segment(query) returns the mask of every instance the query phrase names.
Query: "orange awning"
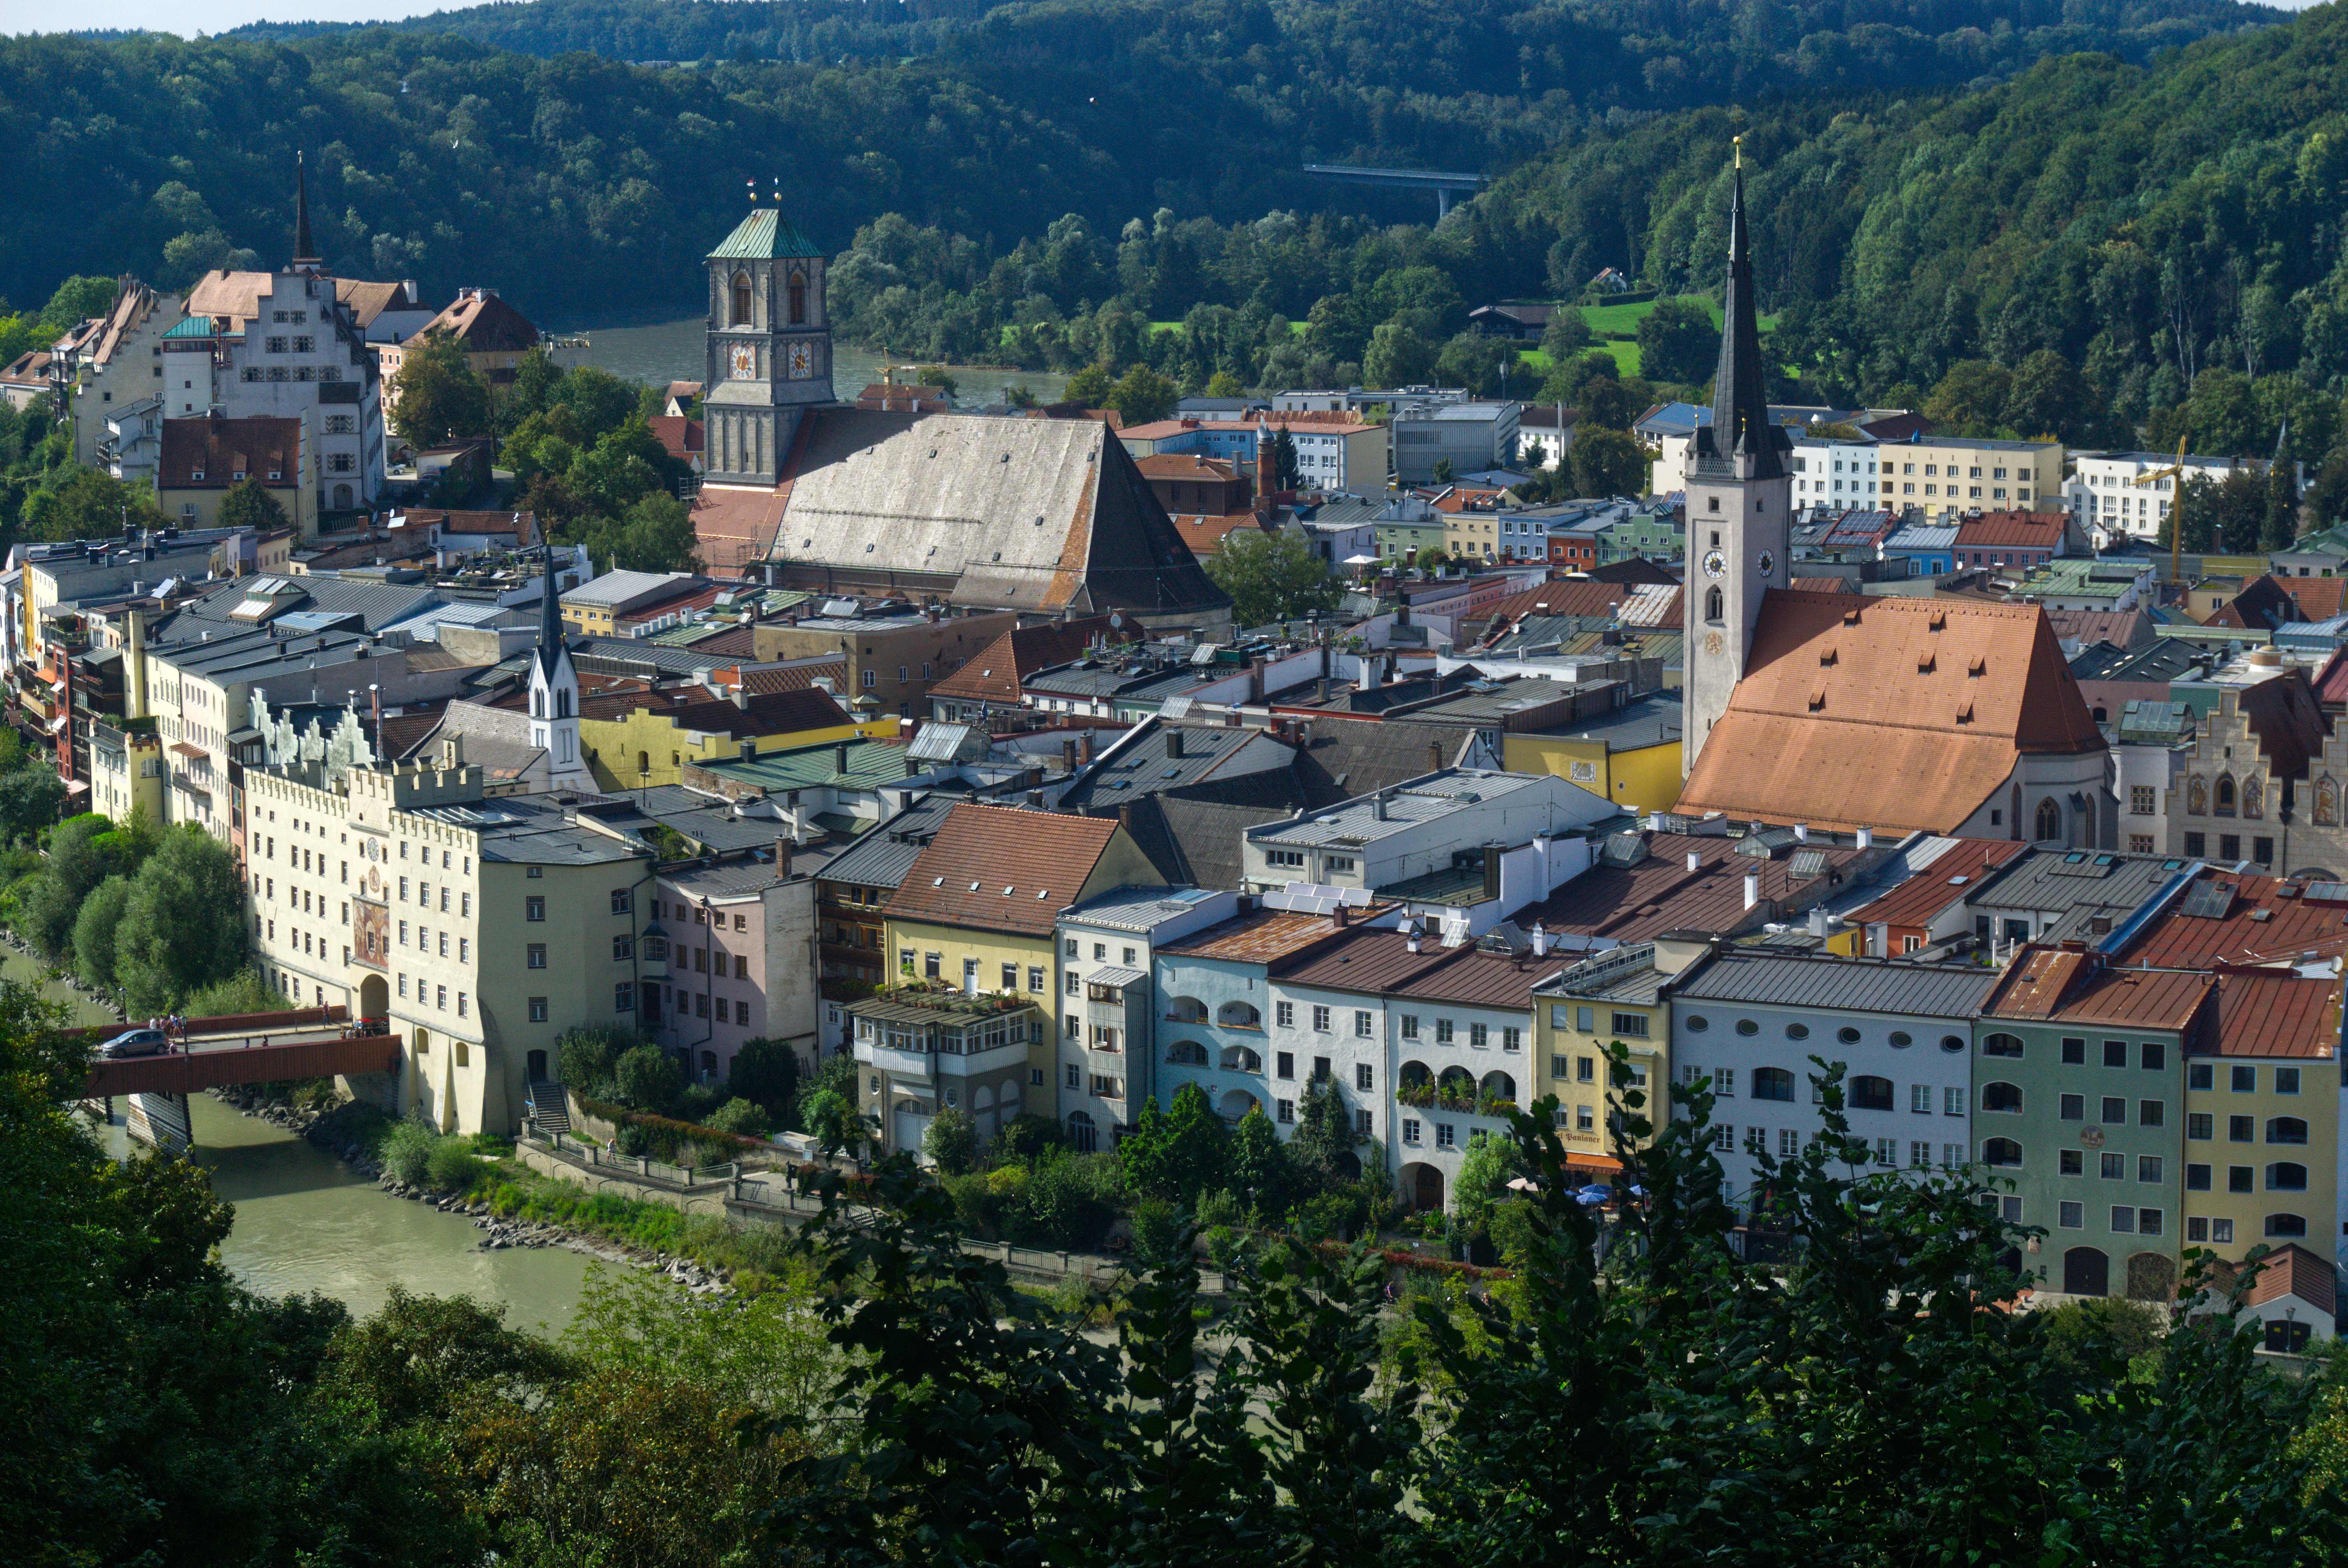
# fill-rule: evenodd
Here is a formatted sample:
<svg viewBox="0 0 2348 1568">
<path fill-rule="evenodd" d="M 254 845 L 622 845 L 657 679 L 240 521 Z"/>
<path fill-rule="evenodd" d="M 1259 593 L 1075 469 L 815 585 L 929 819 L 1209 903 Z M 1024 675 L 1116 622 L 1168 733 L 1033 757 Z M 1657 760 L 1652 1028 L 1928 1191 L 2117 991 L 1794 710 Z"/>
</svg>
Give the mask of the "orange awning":
<svg viewBox="0 0 2348 1568">
<path fill-rule="evenodd" d="M 1564 1166 L 1570 1170 L 1581 1170 L 1611 1174 L 1622 1172 L 1624 1168 L 1622 1161 L 1606 1155 L 1568 1152 L 1564 1158 Z"/>
</svg>

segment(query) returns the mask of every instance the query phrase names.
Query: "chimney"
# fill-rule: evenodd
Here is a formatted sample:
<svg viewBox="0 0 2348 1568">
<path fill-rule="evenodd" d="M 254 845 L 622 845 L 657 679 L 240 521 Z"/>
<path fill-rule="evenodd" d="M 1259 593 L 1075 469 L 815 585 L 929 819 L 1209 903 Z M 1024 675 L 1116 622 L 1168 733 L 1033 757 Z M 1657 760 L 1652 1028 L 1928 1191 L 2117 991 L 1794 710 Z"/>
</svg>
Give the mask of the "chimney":
<svg viewBox="0 0 2348 1568">
<path fill-rule="evenodd" d="M 1533 956 L 1537 960 L 1547 956 L 1549 939 L 1543 925 L 1537 921 L 1530 934 Z"/>
<path fill-rule="evenodd" d="M 845 775 L 849 771 L 849 747 L 844 742 L 835 746 L 835 773 Z"/>
<path fill-rule="evenodd" d="M 1184 745 L 1183 732 L 1179 727 L 1170 726 L 1165 730 L 1165 742 L 1166 756 L 1170 760 L 1180 760 L 1184 755 Z"/>
<path fill-rule="evenodd" d="M 443 767 L 449 771 L 460 771 L 465 767 L 462 733 L 453 733 L 443 737 Z"/>
<path fill-rule="evenodd" d="M 1809 835 L 1809 829 L 1807 825 L 1796 825 L 1793 829 L 1797 842 L 1807 843 Z"/>
<path fill-rule="evenodd" d="M 739 743 L 739 758 L 743 763 L 756 762 L 757 754 L 757 743 L 755 738 L 744 738 Z M 845 773 L 844 761 L 839 771 Z"/>
<path fill-rule="evenodd" d="M 1861 826 L 1857 831 L 1857 848 L 1864 850 L 1873 847 L 1873 833 L 1870 827 Z"/>
<path fill-rule="evenodd" d="M 1809 914 L 1809 935 L 1823 940 L 1828 934 L 1829 917 L 1828 909 L 1821 904 L 1813 907 Z"/>
<path fill-rule="evenodd" d="M 729 694 L 731 702 L 738 710 L 747 711 L 749 694 L 747 688 L 747 682 L 738 678 Z"/>
<path fill-rule="evenodd" d="M 1089 765 L 1094 759 L 1094 738 L 1091 731 L 1087 730 L 1080 736 L 1078 746 L 1078 759 L 1081 765 Z"/>
<path fill-rule="evenodd" d="M 1691 873 L 1695 873 L 1701 869 L 1702 856 L 1700 851 L 1691 850 L 1686 853 L 1685 859 L 1687 870 Z"/>
<path fill-rule="evenodd" d="M 1485 846 L 1483 863 L 1483 897 L 1486 901 L 1497 900 L 1500 895 L 1500 875 L 1503 846 L 1497 844 L 1488 844 Z"/>
<path fill-rule="evenodd" d="M 1743 907 L 1748 911 L 1759 905 L 1761 878 L 1757 872 L 1748 872 L 1744 877 L 1744 888 Z"/>
<path fill-rule="evenodd" d="M 1029 789 L 1025 795 L 1025 804 L 1030 809 L 1042 810 L 1045 805 L 1045 793 L 1040 789 Z"/>
<path fill-rule="evenodd" d="M 775 839 L 774 851 L 774 865 L 776 876 L 778 881 L 788 879 L 790 874 L 795 845 L 790 836 L 779 835 Z"/>
<path fill-rule="evenodd" d="M 1073 738 L 1066 738 L 1062 742 L 1062 754 L 1065 772 L 1073 773 L 1076 766 L 1076 741 Z"/>
<path fill-rule="evenodd" d="M 1384 790 L 1380 790 L 1373 795 L 1372 813 L 1373 820 L 1382 822 L 1388 820 L 1388 794 Z"/>
<path fill-rule="evenodd" d="M 1428 744 L 1428 768 L 1431 773 L 1438 773 L 1444 770 L 1441 743 L 1431 740 Z"/>
<path fill-rule="evenodd" d="M 1347 907 L 1341 897 L 1335 905 L 1331 913 L 1331 928 L 1341 931 L 1346 927 L 1348 915 Z"/>
<path fill-rule="evenodd" d="M 1265 422 L 1260 418 L 1257 437 L 1255 487 L 1257 497 L 1261 499 L 1275 493 L 1277 477 L 1276 446 Z"/>
</svg>

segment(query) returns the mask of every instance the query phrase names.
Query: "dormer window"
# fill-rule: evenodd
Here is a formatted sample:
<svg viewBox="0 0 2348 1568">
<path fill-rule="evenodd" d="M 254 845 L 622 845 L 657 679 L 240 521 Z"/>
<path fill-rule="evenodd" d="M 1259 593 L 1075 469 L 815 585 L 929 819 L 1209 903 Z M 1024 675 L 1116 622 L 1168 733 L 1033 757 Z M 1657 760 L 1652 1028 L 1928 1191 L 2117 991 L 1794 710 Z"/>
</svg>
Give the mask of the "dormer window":
<svg viewBox="0 0 2348 1568">
<path fill-rule="evenodd" d="M 246 477 L 246 471 L 240 469 L 232 471 L 232 480 L 236 481 L 242 481 Z"/>
<path fill-rule="evenodd" d="M 192 470 L 191 477 L 193 481 L 203 481 L 206 477 L 206 472 L 201 469 Z"/>
</svg>

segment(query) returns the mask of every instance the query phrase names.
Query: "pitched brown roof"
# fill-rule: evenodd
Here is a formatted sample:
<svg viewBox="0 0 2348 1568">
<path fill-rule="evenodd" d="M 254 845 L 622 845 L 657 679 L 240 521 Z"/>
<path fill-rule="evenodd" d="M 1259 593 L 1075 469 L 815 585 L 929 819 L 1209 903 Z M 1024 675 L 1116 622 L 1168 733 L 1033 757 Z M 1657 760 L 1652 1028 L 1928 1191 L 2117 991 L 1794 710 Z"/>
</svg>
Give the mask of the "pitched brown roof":
<svg viewBox="0 0 2348 1568">
<path fill-rule="evenodd" d="M 830 694 L 808 687 L 749 695 L 745 705 L 710 697 L 699 686 L 683 691 L 623 691 L 581 697 L 580 717 L 589 720 L 617 721 L 642 711 L 670 719 L 681 730 L 725 735 L 736 739 L 845 725 L 852 722 Z"/>
<path fill-rule="evenodd" d="M 1612 616 L 1631 593 L 1630 584 L 1576 578 L 1544 582 L 1498 600 L 1481 613 L 1489 625 L 1496 627 L 1526 615 L 1567 616 Z"/>
<path fill-rule="evenodd" d="M 2182 915 L 2180 898 L 2142 929 L 2127 945 L 2122 958 L 2129 964 L 2178 968 L 2292 963 L 2310 952 L 2327 959 L 2348 952 L 2348 912 L 2340 901 L 2306 897 L 2306 883 L 2219 870 L 2199 878 L 2203 886 L 2226 889 L 2231 895 L 2220 907 L 2212 899 L 2199 907 L 2218 909 L 2216 915 Z"/>
<path fill-rule="evenodd" d="M 966 803 L 956 805 L 947 815 L 885 908 L 889 917 L 1047 937 L 1054 931 L 1058 911 L 1076 899 L 1119 827 L 1115 821 Z"/>
<path fill-rule="evenodd" d="M 1961 549 L 2013 548 L 2061 549 L 2066 525 L 2063 514 L 2009 511 L 1996 511 L 1963 518 L 1959 524 L 1954 548 Z"/>
<path fill-rule="evenodd" d="M 2312 621 L 2333 619 L 2343 612 L 2343 594 L 2348 592 L 2348 578 L 2295 578 L 2286 579 L 2286 585 L 2298 607 L 2301 619 Z"/>
<path fill-rule="evenodd" d="M 2230 600 L 2206 618 L 2205 625 L 2271 630 L 2279 623 L 2303 619 L 2289 589 L 2270 574 L 2263 574 L 2250 580 Z"/>
<path fill-rule="evenodd" d="M 2101 641 L 2131 651 L 2149 644 L 2156 636 L 2153 622 L 2141 610 L 2051 610 L 2044 611 L 2059 641 L 2075 642 L 2086 647 Z"/>
<path fill-rule="evenodd" d="M 1231 534 L 1250 527 L 1263 531 L 1264 518 L 1251 510 L 1222 515 L 1175 512 L 1169 514 L 1184 541 L 1194 553 L 1200 555 L 1216 555 Z"/>
<path fill-rule="evenodd" d="M 679 461 L 687 461 L 692 455 L 705 450 L 705 426 L 702 421 L 681 416 L 655 415 L 646 420 L 649 427 L 669 456 Z"/>
<path fill-rule="evenodd" d="M 1958 838 L 1925 866 L 1870 903 L 1848 915 L 1857 924 L 1910 927 L 1926 926 L 1951 905 L 1967 897 L 1977 889 L 1984 875 L 2026 852 L 2030 846 L 2019 841 Z"/>
<path fill-rule="evenodd" d="M 2097 957 L 2083 951 L 2033 945 L 2011 962 L 1983 1008 L 1984 1014 L 2002 1018 L 2182 1030 L 2191 1026 L 2216 987 L 2216 977 L 2203 972 L 2106 967 Z"/>
<path fill-rule="evenodd" d="M 298 488 L 302 479 L 300 467 L 302 421 L 287 417 L 250 416 L 242 418 L 166 419 L 162 424 L 158 484 L 170 487 L 229 487 L 240 473 L 269 487 Z"/>
<path fill-rule="evenodd" d="M 273 287 L 274 274 L 266 272 L 215 270 L 208 273 L 192 287 L 184 304 L 189 316 L 209 316 L 252 320 L 259 314 L 259 300 Z"/>
<path fill-rule="evenodd" d="M 752 671 L 740 678 L 753 693 L 763 693 L 811 688 L 818 678 L 828 678 L 833 682 L 835 691 L 845 691 L 847 687 L 846 663 L 843 657 L 825 661 L 801 663 L 796 662 L 782 668 Z M 696 651 L 709 651 L 710 643 L 695 644 Z"/>
<path fill-rule="evenodd" d="M 414 311 L 422 307 L 407 282 L 386 282 L 338 278 L 334 281 L 337 300 L 352 308 L 355 323 L 363 331 L 369 326 L 386 310 Z"/>
<path fill-rule="evenodd" d="M 2273 677 L 2231 692 L 2237 708 L 2278 778 L 2305 778 L 2311 758 L 2321 755 L 2331 729 L 2303 670 L 2294 666 L 2284 668 Z"/>
<path fill-rule="evenodd" d="M 469 353 L 506 353 L 525 351 L 537 345 L 541 336 L 532 323 L 495 293 L 476 290 L 469 292 L 447 307 L 404 346 L 415 346 L 435 335 L 454 336 Z"/>
<path fill-rule="evenodd" d="M 1107 635 L 1114 641 L 1125 640 L 1125 634 L 1112 630 L 1107 616 L 1096 616 L 1024 627 L 1005 632 L 968 660 L 962 669 L 934 684 L 931 694 L 957 700 L 1019 702 L 1022 679 L 1039 671 L 1080 658 L 1096 635 Z"/>
<path fill-rule="evenodd" d="M 1636 943 L 1675 929 L 1725 934 L 1740 933 L 1814 901 L 1843 883 L 1852 864 L 1879 853 L 1818 843 L 1789 845 L 1766 858 L 1740 854 L 1737 842 L 1724 836 L 1642 833 L 1646 857 L 1629 866 L 1601 860 L 1542 901 L 1519 910 L 1509 917 L 1523 929 L 1538 922 L 1550 929 Z M 1748 908 L 1744 900 L 1744 878 L 1749 873 L 1760 876 L 1759 903 Z M 1814 852 L 1821 869 L 1804 859 L 1802 876 L 1794 869 L 1798 854 Z M 1690 853 L 1699 859 L 1694 871 L 1686 866 Z"/>
<path fill-rule="evenodd" d="M 1771 590 L 1759 613 L 1748 671 L 1699 753 L 1676 809 L 1769 822 L 1953 832 L 2006 782 L 2023 753 L 2080 753 L 2104 750 L 2104 742 L 2040 609 L 1957 600 L 1870 598 Z"/>
<path fill-rule="evenodd" d="M 2223 1056 L 2330 1060 L 2340 1041 L 2341 979 L 2302 976 L 2291 970 L 2228 967 L 2218 969 L 2217 1030 L 2209 1047 Z"/>
<path fill-rule="evenodd" d="M 1186 452 L 1151 455 L 1135 459 L 1137 466 L 1146 477 L 1231 481 L 1239 477 L 1239 466 L 1232 461 L 1205 457 L 1198 454 Z"/>
</svg>

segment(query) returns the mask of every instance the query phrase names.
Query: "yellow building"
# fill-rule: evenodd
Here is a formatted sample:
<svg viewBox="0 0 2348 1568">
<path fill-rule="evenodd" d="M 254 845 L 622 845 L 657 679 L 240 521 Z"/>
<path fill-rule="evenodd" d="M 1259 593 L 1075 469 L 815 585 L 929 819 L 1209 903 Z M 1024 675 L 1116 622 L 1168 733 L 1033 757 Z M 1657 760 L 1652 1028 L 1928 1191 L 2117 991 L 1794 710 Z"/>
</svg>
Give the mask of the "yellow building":
<svg viewBox="0 0 2348 1568">
<path fill-rule="evenodd" d="M 763 755 L 778 750 L 844 741 L 894 738 L 901 722 L 893 716 L 857 722 L 826 692 L 812 688 L 748 696 L 738 700 L 714 698 L 698 687 L 685 691 L 618 693 L 586 697 L 582 703 L 580 741 L 598 787 L 610 792 L 680 784 L 684 767 L 737 759 L 747 747 Z"/>
<path fill-rule="evenodd" d="M 943 1108 L 965 1112 L 987 1132 L 1022 1113 L 1057 1117 L 1056 1050 L 1052 1027 L 1060 983 L 1055 928 L 1060 910 L 1114 888 L 1167 886 L 1167 880 L 1117 821 L 964 803 L 953 807 L 911 866 L 886 908 L 885 929 L 897 984 L 880 996 L 851 1005 L 861 1104 L 888 1149 L 917 1148 L 922 1129 Z M 995 999 L 966 1020 L 942 998 Z"/>
<path fill-rule="evenodd" d="M 1535 988 L 1537 1094 L 1557 1096 L 1560 1135 L 1570 1155 L 1593 1170 L 1610 1169 L 1610 1115 L 1622 1108 L 1621 1095 L 1629 1089 L 1643 1090 L 1649 1098 L 1639 1112 L 1653 1122 L 1668 1117 L 1670 1024 L 1668 994 L 1671 979 L 1711 950 L 1708 939 L 1661 938 L 1653 942 L 1622 946 L 1594 954 Z M 1618 1041 L 1627 1050 L 1634 1077 L 1630 1085 L 1611 1085 L 1608 1053 Z"/>
<path fill-rule="evenodd" d="M 1681 698 L 1674 692 L 1644 698 L 1566 733 L 1511 733 L 1505 736 L 1503 765 L 1508 772 L 1560 775 L 1630 811 L 1643 814 L 1671 810 L 1678 801 L 1682 781 Z"/>
<path fill-rule="evenodd" d="M 2328 1256 L 2339 1230 L 2337 1173 L 2341 981 L 2274 970 L 2220 968 L 2214 1039 L 2188 1054 L 2186 1065 L 2183 1205 L 2185 1245 L 2207 1247 L 2229 1261 L 2240 1261 L 2252 1247 L 2299 1242 Z"/>
</svg>

